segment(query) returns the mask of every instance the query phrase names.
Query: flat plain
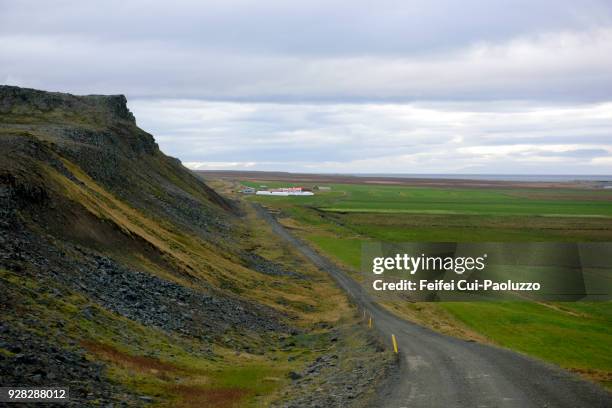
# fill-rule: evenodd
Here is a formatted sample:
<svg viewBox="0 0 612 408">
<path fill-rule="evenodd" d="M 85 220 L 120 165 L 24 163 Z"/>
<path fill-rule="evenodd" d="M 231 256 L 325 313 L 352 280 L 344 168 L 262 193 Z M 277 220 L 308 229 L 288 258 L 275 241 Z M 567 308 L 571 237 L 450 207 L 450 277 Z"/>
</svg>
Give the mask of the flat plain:
<svg viewBox="0 0 612 408">
<path fill-rule="evenodd" d="M 368 240 L 395 242 L 575 242 L 612 241 L 612 191 L 575 185 L 545 185 L 541 187 L 511 183 L 477 188 L 466 184 L 437 186 L 376 184 L 368 183 L 324 183 L 326 179 L 317 179 L 316 184 L 331 187 L 331 191 L 322 191 L 311 197 L 272 197 L 252 196 L 248 198 L 278 212 L 281 222 L 358 278 L 361 259 L 361 244 Z M 558 365 L 608 386 L 612 386 L 612 306 L 610 302 L 588 303 L 531 302 L 450 302 L 442 303 L 386 302 L 383 306 L 401 316 L 444 333 L 467 339 L 491 343 L 530 355 Z M 315 183 L 301 180 L 251 180 L 241 180 L 240 184 L 255 187 L 301 186 L 314 187 Z"/>
</svg>

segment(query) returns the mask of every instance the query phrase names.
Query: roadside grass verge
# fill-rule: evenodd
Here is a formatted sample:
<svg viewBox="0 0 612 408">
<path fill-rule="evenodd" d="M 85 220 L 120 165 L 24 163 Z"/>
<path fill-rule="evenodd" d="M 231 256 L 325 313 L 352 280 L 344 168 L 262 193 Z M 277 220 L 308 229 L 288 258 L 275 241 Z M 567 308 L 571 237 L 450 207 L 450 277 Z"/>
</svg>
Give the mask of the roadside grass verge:
<svg viewBox="0 0 612 408">
<path fill-rule="evenodd" d="M 347 265 L 356 270 L 359 270 L 361 266 L 361 249 L 363 240 L 354 238 L 345 238 L 339 239 L 338 237 L 325 235 L 308 234 L 307 237 L 308 241 L 312 242 L 326 254 L 333 254 L 332 256 L 342 264 Z"/>
<path fill-rule="evenodd" d="M 609 349 L 612 344 L 612 302 L 592 303 L 562 303 L 544 304 L 533 302 L 449 302 L 440 304 L 441 307 L 464 324 L 497 344 L 549 361 L 593 379 L 601 382 L 608 387 L 612 387 L 612 354 Z"/>
</svg>

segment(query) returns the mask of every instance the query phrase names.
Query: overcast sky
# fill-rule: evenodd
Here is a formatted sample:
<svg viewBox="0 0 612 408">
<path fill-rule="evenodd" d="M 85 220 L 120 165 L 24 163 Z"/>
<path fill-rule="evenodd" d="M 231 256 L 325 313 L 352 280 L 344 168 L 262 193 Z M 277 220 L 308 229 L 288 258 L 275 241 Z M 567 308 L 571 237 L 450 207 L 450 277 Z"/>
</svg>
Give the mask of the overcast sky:
<svg viewBox="0 0 612 408">
<path fill-rule="evenodd" d="M 612 174 L 612 0 L 440 1 L 370 1 L 348 0 L 269 1 L 265 0 L 181 1 L 56 1 L 0 0 L 0 82 L 7 84 L 80 94 L 125 94 L 140 126 L 154 135 L 163 150 L 193 168 L 212 168 L 322 172 L 409 173 Z"/>
</svg>

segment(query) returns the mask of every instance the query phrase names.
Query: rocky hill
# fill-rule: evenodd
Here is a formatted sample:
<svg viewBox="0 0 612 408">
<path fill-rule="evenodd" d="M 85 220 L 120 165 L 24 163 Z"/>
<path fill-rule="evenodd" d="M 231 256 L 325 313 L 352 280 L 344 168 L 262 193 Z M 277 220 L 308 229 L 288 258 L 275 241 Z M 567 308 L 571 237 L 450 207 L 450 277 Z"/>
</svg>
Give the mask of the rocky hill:
<svg viewBox="0 0 612 408">
<path fill-rule="evenodd" d="M 0 309 L 0 383 L 4 385 L 70 386 L 72 406 L 135 406 L 156 403 L 169 406 L 230 406 L 244 402 L 267 405 L 292 384 L 290 372 L 305 368 L 319 357 L 331 362 L 346 345 L 339 319 L 352 313 L 345 298 L 326 277 L 283 246 L 252 220 L 248 208 L 223 198 L 174 159 L 162 154 L 152 136 L 138 127 L 124 96 L 77 96 L 0 85 Z M 351 333 L 351 341 L 360 343 L 362 359 L 376 352 L 376 340 Z"/>
</svg>

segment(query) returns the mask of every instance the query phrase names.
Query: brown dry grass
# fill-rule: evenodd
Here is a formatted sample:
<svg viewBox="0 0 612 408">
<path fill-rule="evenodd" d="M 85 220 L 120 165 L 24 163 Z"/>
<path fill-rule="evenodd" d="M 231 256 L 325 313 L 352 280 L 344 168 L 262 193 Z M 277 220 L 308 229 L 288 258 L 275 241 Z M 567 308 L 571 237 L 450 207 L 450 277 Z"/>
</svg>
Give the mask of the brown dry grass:
<svg viewBox="0 0 612 408">
<path fill-rule="evenodd" d="M 171 374 L 175 374 L 185 372 L 185 370 L 172 364 L 161 361 L 153 358 L 142 356 L 136 356 L 128 354 L 109 345 L 92 341 L 84 340 L 80 342 L 84 348 L 95 356 L 118 366 L 142 373 L 150 374 L 161 377 Z"/>
<path fill-rule="evenodd" d="M 442 179 L 403 177 L 365 176 L 355 176 L 328 174 L 291 173 L 281 172 L 251 171 L 203 171 L 199 170 L 194 172 L 205 180 L 220 180 L 263 182 L 276 182 L 313 184 L 362 184 L 418 186 L 428 187 L 477 188 L 545 188 L 568 189 L 589 189 L 597 184 L 594 182 L 545 182 L 489 180 L 453 179 Z"/>
<path fill-rule="evenodd" d="M 171 395 L 173 399 L 171 406 L 185 408 L 203 407 L 228 408 L 241 406 L 244 399 L 250 393 L 246 390 L 239 388 L 223 387 L 213 388 L 207 384 L 208 380 L 206 376 L 198 376 L 197 372 L 176 366 L 150 357 L 130 355 L 109 345 L 91 341 L 82 341 L 81 345 L 93 355 L 118 367 L 142 374 L 149 375 L 169 382 L 163 387 L 164 394 Z M 193 384 L 179 384 L 175 382 L 177 375 L 186 375 L 186 379 Z M 195 378 L 192 374 L 196 374 Z"/>
<path fill-rule="evenodd" d="M 48 174 L 64 189 L 63 193 L 75 202 L 79 203 L 97 218 L 111 222 L 128 237 L 137 237 L 155 248 L 169 262 L 175 266 L 174 271 L 160 276 L 188 287 L 192 278 L 201 279 L 220 287 L 224 281 L 231 281 L 243 291 L 264 282 L 273 280 L 264 276 L 255 277 L 249 270 L 227 258 L 212 244 L 179 230 L 165 220 L 148 216 L 123 202 L 99 185 L 77 166 L 67 160 L 63 160 L 64 165 L 82 184 L 73 183 L 49 167 Z M 175 274 L 177 270 L 181 271 L 180 275 Z"/>
<path fill-rule="evenodd" d="M 611 387 L 612 383 L 612 372 L 600 370 L 592 369 L 569 368 L 569 370 L 583 377 L 592 381 L 600 383 L 604 385 L 609 388 Z"/>
<path fill-rule="evenodd" d="M 303 225 L 294 220 L 294 219 L 286 217 L 284 217 L 279 219 L 278 218 L 278 222 L 286 228 L 294 230 L 307 230 L 304 225 Z"/>
<path fill-rule="evenodd" d="M 180 408 L 210 407 L 221 408 L 231 408 L 240 406 L 242 401 L 248 394 L 246 390 L 238 388 L 210 388 L 194 385 L 184 385 L 178 384 L 167 387 L 167 392 L 177 395 L 178 399 L 172 406 Z"/>
<path fill-rule="evenodd" d="M 445 310 L 435 303 L 417 302 L 417 303 L 402 301 L 391 301 L 379 303 L 385 308 L 394 314 L 405 319 L 430 328 L 440 333 L 460 338 L 464 340 L 489 344 L 492 342 L 484 336 L 474 331 L 458 320 Z"/>
</svg>

